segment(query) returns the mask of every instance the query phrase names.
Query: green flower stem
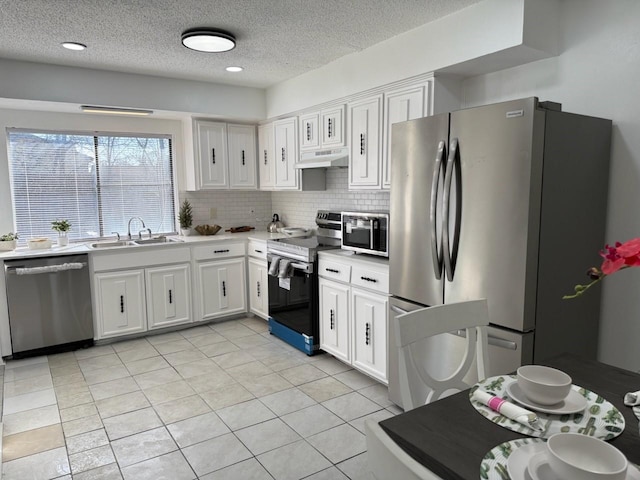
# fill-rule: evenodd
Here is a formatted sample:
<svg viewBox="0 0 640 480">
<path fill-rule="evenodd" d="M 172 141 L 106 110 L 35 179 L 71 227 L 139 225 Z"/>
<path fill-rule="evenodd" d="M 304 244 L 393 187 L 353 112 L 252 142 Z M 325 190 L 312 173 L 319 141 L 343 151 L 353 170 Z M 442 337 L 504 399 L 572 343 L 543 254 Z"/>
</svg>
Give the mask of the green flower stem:
<svg viewBox="0 0 640 480">
<path fill-rule="evenodd" d="M 572 295 L 566 295 L 561 298 L 566 299 L 571 299 L 576 298 L 581 295 L 594 285 L 598 283 L 608 275 L 602 274 L 602 276 L 594 280 L 590 283 L 586 285 L 577 285 L 574 287 L 575 293 Z"/>
</svg>

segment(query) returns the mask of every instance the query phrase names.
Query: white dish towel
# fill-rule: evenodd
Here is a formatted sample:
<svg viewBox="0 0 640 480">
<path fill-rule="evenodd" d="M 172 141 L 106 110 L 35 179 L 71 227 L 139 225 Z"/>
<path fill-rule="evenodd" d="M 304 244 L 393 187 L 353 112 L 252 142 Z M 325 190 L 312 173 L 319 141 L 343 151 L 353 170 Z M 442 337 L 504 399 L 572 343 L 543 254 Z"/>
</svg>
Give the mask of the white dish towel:
<svg viewBox="0 0 640 480">
<path fill-rule="evenodd" d="M 640 389 L 639 391 L 631 392 L 625 394 L 624 399 L 624 403 L 625 405 L 633 407 L 633 411 L 636 417 L 640 420 Z"/>
</svg>

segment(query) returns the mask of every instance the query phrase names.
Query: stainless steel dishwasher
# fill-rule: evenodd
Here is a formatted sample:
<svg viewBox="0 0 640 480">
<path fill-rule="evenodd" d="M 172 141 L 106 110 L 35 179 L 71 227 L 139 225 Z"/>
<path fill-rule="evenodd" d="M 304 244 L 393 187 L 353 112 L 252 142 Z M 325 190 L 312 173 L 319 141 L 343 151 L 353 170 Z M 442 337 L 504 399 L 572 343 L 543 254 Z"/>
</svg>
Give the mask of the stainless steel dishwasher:
<svg viewBox="0 0 640 480">
<path fill-rule="evenodd" d="M 93 344 L 93 325 L 88 256 L 84 254 L 20 259 L 5 262 L 5 273 L 12 351 L 14 358 L 68 350 Z"/>
</svg>

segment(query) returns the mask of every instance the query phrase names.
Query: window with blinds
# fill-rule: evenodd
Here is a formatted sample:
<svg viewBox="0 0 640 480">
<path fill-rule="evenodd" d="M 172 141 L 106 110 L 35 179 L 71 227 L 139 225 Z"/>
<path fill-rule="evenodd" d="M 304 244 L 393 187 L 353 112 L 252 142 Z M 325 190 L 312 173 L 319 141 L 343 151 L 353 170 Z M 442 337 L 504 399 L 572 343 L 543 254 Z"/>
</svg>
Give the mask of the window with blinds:
<svg viewBox="0 0 640 480">
<path fill-rule="evenodd" d="M 52 236 L 51 222 L 58 219 L 67 219 L 72 225 L 69 234 L 71 241 L 114 236 L 116 232 L 126 235 L 128 222 L 131 217 L 141 217 L 154 234 L 176 232 L 175 219 L 172 152 L 170 136 L 113 135 L 30 131 L 11 129 L 7 133 L 14 213 L 17 231 L 24 242 L 29 237 Z M 138 221 L 131 223 L 131 231 L 137 235 L 142 226 Z"/>
</svg>

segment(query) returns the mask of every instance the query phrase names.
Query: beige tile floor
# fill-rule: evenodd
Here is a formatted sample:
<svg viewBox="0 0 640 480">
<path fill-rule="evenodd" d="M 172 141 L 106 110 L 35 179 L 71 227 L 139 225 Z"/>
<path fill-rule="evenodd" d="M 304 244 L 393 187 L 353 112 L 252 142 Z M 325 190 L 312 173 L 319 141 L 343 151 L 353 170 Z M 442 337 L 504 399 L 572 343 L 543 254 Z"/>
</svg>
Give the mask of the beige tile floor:
<svg viewBox="0 0 640 480">
<path fill-rule="evenodd" d="M 4 373 L 2 466 L 3 480 L 44 479 L 206 480 L 229 479 L 367 479 L 364 426 L 366 418 L 381 420 L 400 412 L 387 398 L 387 388 L 326 354 L 309 357 L 270 335 L 264 320 L 250 317 L 94 347 L 78 351 L 7 362 Z"/>
</svg>

